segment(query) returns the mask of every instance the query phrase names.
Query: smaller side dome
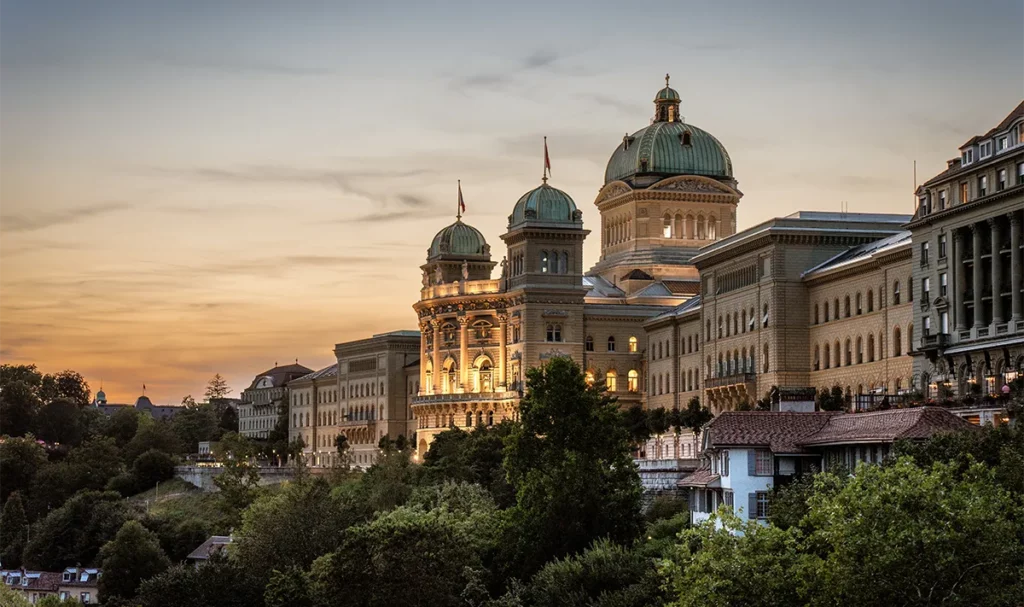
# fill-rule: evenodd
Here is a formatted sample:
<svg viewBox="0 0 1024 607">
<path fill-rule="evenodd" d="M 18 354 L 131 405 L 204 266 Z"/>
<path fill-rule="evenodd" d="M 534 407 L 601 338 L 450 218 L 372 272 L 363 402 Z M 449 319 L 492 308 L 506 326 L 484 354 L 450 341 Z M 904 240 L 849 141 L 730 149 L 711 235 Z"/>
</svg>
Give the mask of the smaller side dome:
<svg viewBox="0 0 1024 607">
<path fill-rule="evenodd" d="M 459 258 L 472 257 L 490 257 L 490 248 L 481 232 L 475 228 L 463 222 L 460 217 L 456 222 L 445 227 L 436 234 L 431 243 L 428 253 L 428 260 L 443 256 Z"/>
<path fill-rule="evenodd" d="M 509 228 L 528 221 L 534 221 L 546 223 L 561 223 L 575 225 L 581 223 L 581 215 L 570 195 L 545 183 L 540 186 L 524 194 L 517 202 L 509 219 Z"/>
<path fill-rule="evenodd" d="M 679 102 L 681 99 L 678 92 L 669 86 L 669 74 L 666 74 L 665 79 L 666 86 L 657 93 L 654 102 L 665 101 L 672 101 Z"/>
</svg>

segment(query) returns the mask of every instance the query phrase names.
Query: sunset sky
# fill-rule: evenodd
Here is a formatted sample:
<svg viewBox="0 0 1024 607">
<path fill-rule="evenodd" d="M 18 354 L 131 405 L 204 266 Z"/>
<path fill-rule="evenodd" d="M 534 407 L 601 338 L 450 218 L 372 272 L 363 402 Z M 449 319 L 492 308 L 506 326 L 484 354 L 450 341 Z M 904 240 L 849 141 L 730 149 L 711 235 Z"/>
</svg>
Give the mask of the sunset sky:
<svg viewBox="0 0 1024 607">
<path fill-rule="evenodd" d="M 599 228 L 593 199 L 602 184 L 605 162 L 624 134 L 646 126 L 654 110 L 651 100 L 669 71 L 687 121 L 713 133 L 729 149 L 743 196 L 738 212 L 740 228 L 799 210 L 830 210 L 912 212 L 915 158 L 920 182 L 941 170 L 963 141 L 996 125 L 1024 96 L 1024 6 L 1019 0 L 963 1 L 621 2 L 183 2 L 3 0 L 0 19 L 0 361 L 37 363 L 45 372 L 73 367 L 114 402 L 132 402 L 145 382 L 155 403 L 178 403 L 185 394 L 200 395 L 209 376 L 222 372 L 238 395 L 257 372 L 296 360 L 314 369 L 332 363 L 334 343 L 416 326 L 413 312 L 426 248 L 435 232 L 454 219 L 457 178 L 462 180 L 469 222 L 482 230 L 499 261 L 502 232 L 514 202 L 541 178 L 543 136 L 549 136 L 553 183 L 574 197 L 590 230 Z M 585 247 L 587 267 L 598 259 L 596 231 Z"/>
</svg>

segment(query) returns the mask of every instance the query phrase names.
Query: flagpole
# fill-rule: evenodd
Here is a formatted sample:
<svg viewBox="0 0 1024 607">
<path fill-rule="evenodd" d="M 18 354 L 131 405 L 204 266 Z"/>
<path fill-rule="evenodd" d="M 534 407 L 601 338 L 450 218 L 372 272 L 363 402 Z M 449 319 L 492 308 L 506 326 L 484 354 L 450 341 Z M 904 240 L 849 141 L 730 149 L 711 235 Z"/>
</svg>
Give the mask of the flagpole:
<svg viewBox="0 0 1024 607">
<path fill-rule="evenodd" d="M 461 180 L 458 180 L 458 185 L 457 208 L 457 220 L 461 220 L 461 207 L 462 203 L 461 184 Z"/>
<path fill-rule="evenodd" d="M 547 138 L 548 137 L 544 136 L 544 164 L 542 174 L 542 183 L 546 184 L 548 177 L 548 159 L 547 142 Z"/>
</svg>

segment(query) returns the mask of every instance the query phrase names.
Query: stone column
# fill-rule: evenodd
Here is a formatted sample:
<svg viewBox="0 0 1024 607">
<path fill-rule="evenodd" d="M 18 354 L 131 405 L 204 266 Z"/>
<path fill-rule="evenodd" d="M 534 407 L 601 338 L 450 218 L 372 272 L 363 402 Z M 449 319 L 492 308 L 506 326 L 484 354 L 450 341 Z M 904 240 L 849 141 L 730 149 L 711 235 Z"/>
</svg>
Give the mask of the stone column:
<svg viewBox="0 0 1024 607">
<path fill-rule="evenodd" d="M 1016 212 L 1010 212 L 1009 217 L 1011 228 L 1011 265 L 1012 315 L 1013 320 L 1018 323 L 1024 322 L 1024 297 L 1021 292 L 1024 278 L 1024 264 L 1021 259 L 1024 254 L 1021 250 L 1022 234 L 1022 222 L 1021 215 Z"/>
<path fill-rule="evenodd" d="M 498 315 L 499 327 L 499 345 L 497 377 L 495 384 L 503 390 L 507 388 L 506 372 L 507 366 L 507 336 L 508 326 L 507 322 L 508 318 L 506 315 Z"/>
<path fill-rule="evenodd" d="M 440 349 L 441 339 L 441 333 L 440 331 L 441 323 L 440 319 L 435 318 L 431 322 L 433 329 L 433 343 L 432 378 L 432 391 L 435 395 L 441 393 L 441 353 Z"/>
<path fill-rule="evenodd" d="M 974 328 L 982 328 L 986 325 L 984 323 L 983 304 L 983 282 L 982 261 L 981 257 L 983 240 L 981 227 L 976 223 L 970 226 L 973 238 L 973 277 L 974 299 Z"/>
<path fill-rule="evenodd" d="M 420 326 L 421 338 L 420 361 L 419 386 L 418 393 L 420 395 L 426 394 L 428 391 L 426 378 L 427 360 L 427 343 L 426 334 L 427 330 L 430 325 L 427 323 L 421 323 Z"/>
<path fill-rule="evenodd" d="M 468 349 L 468 328 L 469 318 L 461 315 L 458 319 L 460 330 L 460 355 L 459 359 L 460 381 L 463 392 L 469 392 L 469 363 L 468 359 L 469 355 Z"/>
<path fill-rule="evenodd" d="M 998 324 L 1002 323 L 1004 320 L 1002 301 L 1000 295 L 1002 289 L 1001 280 L 1001 275 L 1002 265 L 1000 251 L 1002 245 L 1001 240 L 1001 233 L 999 229 L 999 222 L 995 217 L 988 220 L 991 235 L 992 257 L 991 275 L 992 283 L 992 313 L 993 323 Z"/>
<path fill-rule="evenodd" d="M 957 331 L 966 329 L 966 303 L 964 290 L 966 286 L 964 273 L 963 236 L 962 230 L 958 229 L 952 230 L 953 242 L 954 262 L 951 269 L 954 275 L 951 281 L 951 292 L 954 299 L 955 321 L 955 328 Z"/>
</svg>

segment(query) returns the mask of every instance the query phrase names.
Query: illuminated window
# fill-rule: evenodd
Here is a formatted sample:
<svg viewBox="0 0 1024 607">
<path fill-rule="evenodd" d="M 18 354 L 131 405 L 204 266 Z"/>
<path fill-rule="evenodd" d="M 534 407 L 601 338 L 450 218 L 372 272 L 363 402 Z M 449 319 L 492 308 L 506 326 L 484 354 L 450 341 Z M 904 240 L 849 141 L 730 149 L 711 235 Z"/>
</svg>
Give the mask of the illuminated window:
<svg viewBox="0 0 1024 607">
<path fill-rule="evenodd" d="M 631 353 L 637 353 L 637 348 L 638 342 L 636 336 L 631 336 L 628 341 L 628 351 Z"/>
<path fill-rule="evenodd" d="M 588 386 L 589 385 L 593 385 L 593 384 L 595 380 L 594 374 L 593 372 L 588 370 L 585 374 L 585 380 Z"/>
<path fill-rule="evenodd" d="M 606 377 L 606 390 L 612 392 L 617 391 L 617 375 L 614 370 L 607 372 Z"/>
</svg>

